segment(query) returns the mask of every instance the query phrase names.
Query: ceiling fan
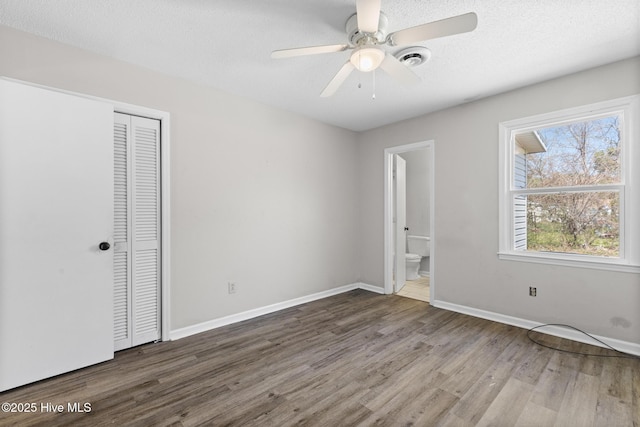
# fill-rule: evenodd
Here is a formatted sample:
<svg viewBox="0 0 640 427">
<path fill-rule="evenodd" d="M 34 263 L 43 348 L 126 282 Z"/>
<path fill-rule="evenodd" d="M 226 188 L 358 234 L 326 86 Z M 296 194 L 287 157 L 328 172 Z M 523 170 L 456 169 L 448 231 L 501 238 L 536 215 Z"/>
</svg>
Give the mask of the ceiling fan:
<svg viewBox="0 0 640 427">
<path fill-rule="evenodd" d="M 403 84 L 415 84 L 420 82 L 420 78 L 393 55 L 383 49 L 382 45 L 393 46 L 401 46 L 431 39 L 473 31 L 477 25 L 477 15 L 472 12 L 437 21 L 424 24 L 387 34 L 388 19 L 381 9 L 381 0 L 356 0 L 356 13 L 347 20 L 346 25 L 348 44 L 341 44 L 305 47 L 277 50 L 272 52 L 271 57 L 275 59 L 317 54 L 339 52 L 352 49 L 353 51 L 349 59 L 342 67 L 321 93 L 322 98 L 333 95 L 354 69 L 364 72 L 369 72 L 379 68 Z"/>
</svg>

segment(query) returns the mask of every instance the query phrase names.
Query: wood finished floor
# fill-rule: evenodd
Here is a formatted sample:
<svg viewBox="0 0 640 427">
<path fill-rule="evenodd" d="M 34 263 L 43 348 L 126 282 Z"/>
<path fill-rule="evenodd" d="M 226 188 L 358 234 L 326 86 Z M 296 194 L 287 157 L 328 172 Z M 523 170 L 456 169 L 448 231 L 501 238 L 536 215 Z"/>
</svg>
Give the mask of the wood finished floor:
<svg viewBox="0 0 640 427">
<path fill-rule="evenodd" d="M 91 413 L 0 413 L 0 425 L 147 426 L 165 425 L 182 426 L 208 425 L 215 426 L 373 426 L 608 426 L 640 426 L 640 360 L 579 356 L 543 348 L 530 342 L 522 329 L 435 308 L 423 302 L 391 295 L 381 295 L 357 290 L 175 341 L 147 345 L 119 352 L 114 360 L 0 394 L 0 402 L 91 403 Z M 536 334 L 539 339 L 571 350 L 612 354 L 600 348 Z"/>
<path fill-rule="evenodd" d="M 419 279 L 413 280 L 407 280 L 402 288 L 396 295 L 410 298 L 415 299 L 429 303 L 430 287 L 429 277 L 420 277 Z"/>
</svg>

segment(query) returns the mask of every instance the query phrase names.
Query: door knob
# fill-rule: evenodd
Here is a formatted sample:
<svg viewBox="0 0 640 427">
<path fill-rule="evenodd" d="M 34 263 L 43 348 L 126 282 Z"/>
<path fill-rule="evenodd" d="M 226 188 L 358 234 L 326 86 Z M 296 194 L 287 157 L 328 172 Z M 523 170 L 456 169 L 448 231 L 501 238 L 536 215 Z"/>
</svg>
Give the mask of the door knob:
<svg viewBox="0 0 640 427">
<path fill-rule="evenodd" d="M 105 251 L 109 249 L 110 248 L 110 244 L 107 242 L 101 242 L 99 245 L 99 249 L 103 251 Z"/>
</svg>

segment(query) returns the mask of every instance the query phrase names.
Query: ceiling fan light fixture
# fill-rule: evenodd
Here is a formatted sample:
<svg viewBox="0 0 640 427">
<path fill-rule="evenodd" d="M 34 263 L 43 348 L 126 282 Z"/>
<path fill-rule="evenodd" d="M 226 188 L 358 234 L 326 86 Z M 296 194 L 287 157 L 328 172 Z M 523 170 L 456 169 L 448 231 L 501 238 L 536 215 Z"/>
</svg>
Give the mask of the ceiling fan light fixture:
<svg viewBox="0 0 640 427">
<path fill-rule="evenodd" d="M 380 48 L 368 46 L 364 46 L 356 49 L 351 55 L 350 60 L 354 67 L 360 71 L 365 72 L 373 71 L 380 66 L 385 57 L 385 52 Z"/>
</svg>

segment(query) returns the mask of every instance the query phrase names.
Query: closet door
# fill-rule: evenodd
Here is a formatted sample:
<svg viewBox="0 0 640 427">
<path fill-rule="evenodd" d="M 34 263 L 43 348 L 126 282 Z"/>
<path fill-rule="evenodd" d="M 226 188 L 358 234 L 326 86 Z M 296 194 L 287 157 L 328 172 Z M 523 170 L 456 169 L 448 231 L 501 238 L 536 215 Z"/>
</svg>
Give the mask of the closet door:
<svg viewBox="0 0 640 427">
<path fill-rule="evenodd" d="M 160 176 L 159 172 L 160 146 L 160 121 L 117 113 L 114 120 L 114 162 L 115 242 L 114 265 L 115 269 L 114 286 L 114 349 L 119 350 L 160 339 Z"/>
<path fill-rule="evenodd" d="M 111 248 L 113 231 L 113 161 L 112 142 L 113 108 L 108 104 L 0 79 L 0 391 L 5 390 L 113 358 L 113 252 Z"/>
<path fill-rule="evenodd" d="M 130 299 L 130 289 L 131 285 L 129 256 L 131 243 L 130 244 L 131 221 L 130 217 L 131 207 L 129 196 L 131 192 L 129 173 L 131 167 L 128 147 L 130 143 L 130 117 L 126 115 L 115 113 L 114 122 L 114 347 L 115 351 L 131 347 L 130 320 L 131 316 Z"/>
<path fill-rule="evenodd" d="M 395 286 L 394 291 L 398 292 L 406 285 L 406 238 L 407 234 L 406 219 L 406 161 L 396 153 L 394 156 L 395 166 L 394 176 L 395 204 L 395 235 L 396 239 L 395 252 Z"/>
</svg>

